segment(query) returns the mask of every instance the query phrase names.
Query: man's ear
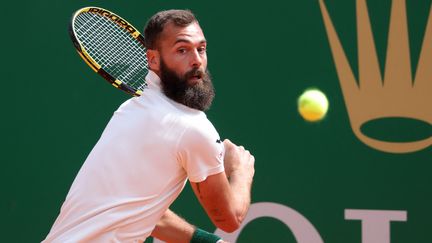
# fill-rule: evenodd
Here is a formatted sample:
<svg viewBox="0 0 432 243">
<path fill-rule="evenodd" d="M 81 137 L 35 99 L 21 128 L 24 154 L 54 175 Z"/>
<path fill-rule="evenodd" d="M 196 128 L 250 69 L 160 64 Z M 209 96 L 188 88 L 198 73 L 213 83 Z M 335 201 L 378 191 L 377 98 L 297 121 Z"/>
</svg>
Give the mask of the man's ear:
<svg viewBox="0 0 432 243">
<path fill-rule="evenodd" d="M 146 54 L 147 56 L 148 63 L 149 67 L 149 69 L 157 73 L 159 73 L 160 69 L 160 54 L 157 50 L 149 49 L 148 49 Z"/>
</svg>

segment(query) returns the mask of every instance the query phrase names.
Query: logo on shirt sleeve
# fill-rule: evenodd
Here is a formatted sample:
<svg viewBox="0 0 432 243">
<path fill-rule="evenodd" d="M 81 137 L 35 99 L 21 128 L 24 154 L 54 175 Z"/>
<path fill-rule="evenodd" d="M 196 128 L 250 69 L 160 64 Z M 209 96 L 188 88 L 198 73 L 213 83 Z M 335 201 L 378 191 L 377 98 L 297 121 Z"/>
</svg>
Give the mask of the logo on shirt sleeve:
<svg viewBox="0 0 432 243">
<path fill-rule="evenodd" d="M 220 160 L 223 160 L 224 156 L 224 152 L 222 151 L 221 151 L 218 156 L 219 161 Z"/>
</svg>

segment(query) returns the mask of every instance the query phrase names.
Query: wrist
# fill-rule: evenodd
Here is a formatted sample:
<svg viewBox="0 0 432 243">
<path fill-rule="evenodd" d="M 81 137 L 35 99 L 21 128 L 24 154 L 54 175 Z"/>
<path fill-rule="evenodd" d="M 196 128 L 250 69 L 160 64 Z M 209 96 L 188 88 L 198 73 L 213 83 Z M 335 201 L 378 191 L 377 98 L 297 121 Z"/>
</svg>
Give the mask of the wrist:
<svg viewBox="0 0 432 243">
<path fill-rule="evenodd" d="M 208 232 L 204 230 L 197 228 L 196 228 L 194 232 L 191 240 L 190 243 L 216 243 L 220 241 L 221 239 L 220 237 L 214 234 Z"/>
<path fill-rule="evenodd" d="M 245 183 L 248 184 L 252 184 L 253 178 L 253 174 L 245 172 L 246 171 L 240 170 L 233 170 L 230 175 L 229 177 L 230 181 L 229 179 L 230 183 L 232 180 L 240 182 L 243 184 Z"/>
</svg>

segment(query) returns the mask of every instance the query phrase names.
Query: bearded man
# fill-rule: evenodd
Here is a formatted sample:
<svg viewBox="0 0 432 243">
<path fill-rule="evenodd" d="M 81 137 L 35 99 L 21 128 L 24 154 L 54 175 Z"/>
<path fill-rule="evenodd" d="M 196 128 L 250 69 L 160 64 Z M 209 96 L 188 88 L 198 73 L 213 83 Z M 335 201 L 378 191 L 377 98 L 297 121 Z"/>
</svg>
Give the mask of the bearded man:
<svg viewBox="0 0 432 243">
<path fill-rule="evenodd" d="M 207 67 L 206 40 L 199 24 L 192 12 L 187 10 L 170 10 L 159 12 L 149 19 L 144 31 L 146 41 L 147 57 L 150 71 L 146 77 L 148 85 L 140 97 L 131 98 L 121 105 L 112 117 L 103 133 L 84 163 L 75 179 L 63 204 L 59 215 L 44 242 L 144 242 L 147 237 L 152 236 L 167 242 L 224 242 L 216 236 L 195 227 L 172 212 L 169 207 L 179 195 L 188 180 L 199 201 L 216 227 L 228 232 L 236 230 L 244 219 L 250 204 L 250 194 L 254 171 L 254 158 L 250 152 L 226 139 L 222 142 L 215 128 L 203 112 L 209 109 L 215 94 L 210 75 Z"/>
</svg>

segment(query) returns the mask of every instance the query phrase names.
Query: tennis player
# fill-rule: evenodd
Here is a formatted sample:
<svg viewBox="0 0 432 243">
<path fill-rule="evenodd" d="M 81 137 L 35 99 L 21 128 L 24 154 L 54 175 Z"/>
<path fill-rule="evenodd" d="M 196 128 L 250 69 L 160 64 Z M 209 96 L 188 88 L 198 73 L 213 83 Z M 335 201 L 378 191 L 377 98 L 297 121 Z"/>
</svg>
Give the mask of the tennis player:
<svg viewBox="0 0 432 243">
<path fill-rule="evenodd" d="M 189 180 L 194 192 L 211 220 L 219 228 L 228 232 L 236 230 L 244 219 L 250 204 L 250 193 L 254 172 L 254 157 L 241 146 L 237 146 L 228 140 L 221 141 L 219 135 L 204 113 L 210 106 L 214 97 L 214 90 L 207 67 L 206 40 L 198 22 L 193 13 L 187 10 L 169 10 L 157 13 L 149 19 L 144 31 L 150 71 L 147 76 L 148 87 L 141 96 L 129 99 L 116 111 L 77 175 L 63 204 L 59 215 L 44 242 L 143 242 L 147 237 L 152 236 L 167 242 L 224 242 L 219 237 L 197 228 L 175 214 L 169 208 Z"/>
</svg>

